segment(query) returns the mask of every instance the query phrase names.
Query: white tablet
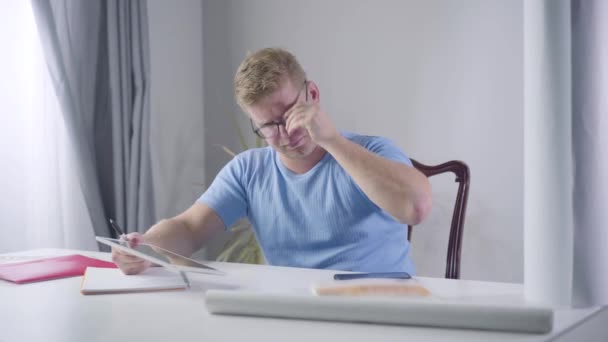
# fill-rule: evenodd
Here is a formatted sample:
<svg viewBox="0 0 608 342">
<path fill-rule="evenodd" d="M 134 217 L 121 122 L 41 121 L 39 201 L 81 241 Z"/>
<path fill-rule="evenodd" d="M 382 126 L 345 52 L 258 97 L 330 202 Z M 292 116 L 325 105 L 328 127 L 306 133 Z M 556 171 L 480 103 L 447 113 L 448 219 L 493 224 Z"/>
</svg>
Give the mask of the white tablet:
<svg viewBox="0 0 608 342">
<path fill-rule="evenodd" d="M 96 240 L 101 243 L 120 250 L 149 261 L 155 264 L 166 267 L 171 270 L 189 272 L 201 273 L 217 275 L 225 275 L 225 273 L 209 266 L 201 262 L 156 246 L 150 244 L 142 243 L 135 247 L 130 247 L 126 241 L 123 240 L 96 236 Z"/>
</svg>

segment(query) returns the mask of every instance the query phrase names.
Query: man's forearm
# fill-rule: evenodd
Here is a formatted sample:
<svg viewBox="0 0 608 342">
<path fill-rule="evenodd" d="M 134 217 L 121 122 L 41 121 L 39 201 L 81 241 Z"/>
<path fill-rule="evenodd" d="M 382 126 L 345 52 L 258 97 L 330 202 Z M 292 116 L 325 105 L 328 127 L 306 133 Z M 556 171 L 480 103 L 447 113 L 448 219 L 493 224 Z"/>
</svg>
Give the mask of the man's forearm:
<svg viewBox="0 0 608 342">
<path fill-rule="evenodd" d="M 191 255 L 203 246 L 204 242 L 200 237 L 195 236 L 194 232 L 182 221 L 175 218 L 171 218 L 160 221 L 149 229 L 144 235 L 145 242 L 171 251 L 186 256 L 190 256 Z"/>
<path fill-rule="evenodd" d="M 324 144 L 323 148 L 335 158 L 371 200 L 402 223 L 417 224 L 424 219 L 430 210 L 431 204 L 431 193 L 430 184 L 425 176 L 414 168 L 386 159 L 339 135 L 334 141 Z"/>
</svg>

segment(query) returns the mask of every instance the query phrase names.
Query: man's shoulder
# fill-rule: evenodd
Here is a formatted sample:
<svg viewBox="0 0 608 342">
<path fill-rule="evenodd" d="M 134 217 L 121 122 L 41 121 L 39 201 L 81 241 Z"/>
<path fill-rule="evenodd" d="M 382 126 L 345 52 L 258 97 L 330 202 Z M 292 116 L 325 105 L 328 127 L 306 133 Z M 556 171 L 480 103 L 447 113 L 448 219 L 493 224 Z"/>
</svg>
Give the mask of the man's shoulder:
<svg viewBox="0 0 608 342">
<path fill-rule="evenodd" d="M 341 132 L 343 136 L 353 142 L 365 147 L 369 147 L 372 144 L 385 143 L 389 141 L 387 138 L 380 136 L 368 135 L 351 132 Z"/>
<path fill-rule="evenodd" d="M 262 147 L 260 148 L 252 148 L 239 153 L 234 157 L 233 161 L 234 161 L 240 164 L 247 165 L 267 162 L 271 158 L 273 157 L 273 153 L 271 147 Z"/>
<path fill-rule="evenodd" d="M 368 150 L 386 158 L 403 163 L 407 165 L 411 166 L 411 162 L 403 150 L 396 145 L 393 141 L 388 138 L 380 136 L 365 135 L 348 132 L 342 132 L 343 136 Z"/>
<path fill-rule="evenodd" d="M 247 178 L 259 173 L 257 171 L 271 163 L 273 156 L 272 150 L 266 146 L 262 148 L 252 148 L 239 153 L 235 156 L 226 164 L 222 170 L 223 172 Z"/>
</svg>

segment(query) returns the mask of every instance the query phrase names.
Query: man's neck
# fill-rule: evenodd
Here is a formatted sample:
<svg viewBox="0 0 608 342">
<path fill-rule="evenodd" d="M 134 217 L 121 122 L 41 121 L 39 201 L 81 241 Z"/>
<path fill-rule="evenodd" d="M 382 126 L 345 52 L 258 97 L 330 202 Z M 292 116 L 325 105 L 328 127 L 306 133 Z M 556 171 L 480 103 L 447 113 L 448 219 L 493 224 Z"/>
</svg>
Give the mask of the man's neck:
<svg viewBox="0 0 608 342">
<path fill-rule="evenodd" d="M 322 148 L 320 146 L 316 146 L 312 153 L 304 158 L 299 159 L 295 159 L 287 157 L 281 154 L 279 154 L 280 159 L 284 166 L 288 169 L 294 173 L 299 174 L 303 174 L 307 172 L 313 168 L 324 156 L 327 152 Z"/>
</svg>

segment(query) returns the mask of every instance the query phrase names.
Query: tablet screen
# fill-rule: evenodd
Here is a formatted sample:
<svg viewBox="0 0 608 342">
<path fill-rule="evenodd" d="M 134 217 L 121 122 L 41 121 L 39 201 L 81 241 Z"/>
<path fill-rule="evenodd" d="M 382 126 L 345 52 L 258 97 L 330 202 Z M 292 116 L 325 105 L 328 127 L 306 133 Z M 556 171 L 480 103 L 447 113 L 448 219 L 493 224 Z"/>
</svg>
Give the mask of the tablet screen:
<svg viewBox="0 0 608 342">
<path fill-rule="evenodd" d="M 172 252 L 163 248 L 149 244 L 143 243 L 140 244 L 135 247 L 130 247 L 127 241 L 110 238 L 105 238 L 105 240 L 113 242 L 122 246 L 128 249 L 131 249 L 148 256 L 173 265 L 184 266 L 209 270 L 217 271 L 217 270 L 198 261 Z"/>
</svg>

